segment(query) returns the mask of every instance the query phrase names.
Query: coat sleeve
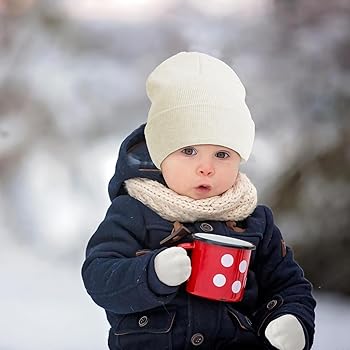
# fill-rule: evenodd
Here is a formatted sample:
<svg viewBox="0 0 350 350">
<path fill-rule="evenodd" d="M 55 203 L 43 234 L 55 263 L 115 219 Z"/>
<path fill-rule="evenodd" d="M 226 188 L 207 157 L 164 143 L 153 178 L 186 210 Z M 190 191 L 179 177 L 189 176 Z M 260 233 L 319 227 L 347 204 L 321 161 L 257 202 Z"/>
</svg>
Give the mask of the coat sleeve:
<svg viewBox="0 0 350 350">
<path fill-rule="evenodd" d="M 315 316 L 314 311 L 316 303 L 312 295 L 312 287 L 309 281 L 305 279 L 303 271 L 299 265 L 294 261 L 292 250 L 286 246 L 280 231 L 274 223 L 271 210 L 267 207 L 263 207 L 265 211 L 266 225 L 264 237 L 257 253 L 256 275 L 259 283 L 259 296 L 261 300 L 261 304 L 255 315 L 256 323 L 258 327 L 258 333 L 262 336 L 268 323 L 280 316 L 286 314 L 291 314 L 297 317 L 303 327 L 306 340 L 305 350 L 310 349 L 313 343 L 314 331 L 314 322 Z"/>
<path fill-rule="evenodd" d="M 174 298 L 179 287 L 169 287 L 159 281 L 154 270 L 154 257 L 160 250 L 154 251 L 141 256 L 135 257 L 136 251 L 145 248 L 144 243 L 146 231 L 141 203 L 128 196 L 116 197 L 109 209 L 105 218 L 91 238 L 86 249 L 86 258 L 82 268 L 83 281 L 88 293 L 97 304 L 106 310 L 121 314 L 126 314 L 148 310 L 167 303 Z"/>
</svg>

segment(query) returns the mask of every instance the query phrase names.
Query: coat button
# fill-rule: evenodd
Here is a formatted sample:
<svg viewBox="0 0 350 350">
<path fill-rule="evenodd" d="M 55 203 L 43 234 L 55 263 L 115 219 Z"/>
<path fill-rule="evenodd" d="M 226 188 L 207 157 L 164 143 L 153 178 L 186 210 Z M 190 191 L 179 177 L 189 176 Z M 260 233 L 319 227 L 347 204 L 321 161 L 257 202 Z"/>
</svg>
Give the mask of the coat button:
<svg viewBox="0 0 350 350">
<path fill-rule="evenodd" d="M 204 340 L 204 336 L 200 333 L 195 333 L 191 338 L 191 342 L 194 346 L 198 346 L 202 344 Z"/>
<path fill-rule="evenodd" d="M 138 323 L 139 327 L 145 327 L 148 323 L 149 321 L 147 316 L 143 316 L 139 319 Z"/>
<path fill-rule="evenodd" d="M 210 224 L 206 223 L 201 223 L 200 225 L 200 229 L 204 232 L 211 232 L 213 231 L 213 227 Z"/>
<path fill-rule="evenodd" d="M 269 301 L 267 305 L 267 309 L 270 310 L 272 310 L 277 304 L 277 300 L 273 299 L 274 300 Z"/>
</svg>

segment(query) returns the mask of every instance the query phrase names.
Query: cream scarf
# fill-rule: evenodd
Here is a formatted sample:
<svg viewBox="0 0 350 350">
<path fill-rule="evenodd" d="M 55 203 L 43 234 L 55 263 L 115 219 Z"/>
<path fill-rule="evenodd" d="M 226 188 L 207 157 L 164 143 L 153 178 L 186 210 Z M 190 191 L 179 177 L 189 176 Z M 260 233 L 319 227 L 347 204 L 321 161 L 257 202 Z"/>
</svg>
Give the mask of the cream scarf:
<svg viewBox="0 0 350 350">
<path fill-rule="evenodd" d="M 239 221 L 244 219 L 252 213 L 256 207 L 257 201 L 257 192 L 255 187 L 244 173 L 239 173 L 234 186 L 222 194 L 208 198 L 196 200 L 186 196 L 180 195 L 160 183 L 156 181 L 144 178 L 133 178 L 125 181 L 126 188 L 130 196 L 138 200 L 161 216 L 163 218 L 169 221 L 191 222 L 207 220 L 224 221 Z"/>
</svg>

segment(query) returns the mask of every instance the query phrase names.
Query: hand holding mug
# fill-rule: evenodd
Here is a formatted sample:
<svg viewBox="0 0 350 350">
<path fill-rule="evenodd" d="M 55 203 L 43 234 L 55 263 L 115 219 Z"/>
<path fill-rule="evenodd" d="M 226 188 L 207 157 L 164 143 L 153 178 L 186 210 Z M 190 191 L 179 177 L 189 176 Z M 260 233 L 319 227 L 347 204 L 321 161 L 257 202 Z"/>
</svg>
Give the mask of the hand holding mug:
<svg viewBox="0 0 350 350">
<path fill-rule="evenodd" d="M 154 266 L 156 274 L 159 280 L 163 283 L 169 286 L 177 286 L 181 284 L 186 281 L 189 277 L 191 273 L 191 261 L 185 249 L 181 247 L 171 247 L 161 251 L 161 252 L 157 254 L 154 260 Z"/>
</svg>

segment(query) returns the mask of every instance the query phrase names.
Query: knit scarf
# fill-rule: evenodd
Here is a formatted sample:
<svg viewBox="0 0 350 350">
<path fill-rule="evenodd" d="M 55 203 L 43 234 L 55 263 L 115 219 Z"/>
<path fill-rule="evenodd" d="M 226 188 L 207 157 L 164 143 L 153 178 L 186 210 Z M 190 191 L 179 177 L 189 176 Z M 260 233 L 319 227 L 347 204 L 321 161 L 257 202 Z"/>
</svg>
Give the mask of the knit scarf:
<svg viewBox="0 0 350 350">
<path fill-rule="evenodd" d="M 125 181 L 126 188 L 130 196 L 138 200 L 154 211 L 163 218 L 169 221 L 191 222 L 207 220 L 224 221 L 239 221 L 244 219 L 252 213 L 256 207 L 257 201 L 257 192 L 255 187 L 244 173 L 239 173 L 233 187 L 220 195 L 198 200 L 182 195 L 180 195 L 162 184 L 156 181 L 144 178 L 133 178 Z"/>
</svg>

